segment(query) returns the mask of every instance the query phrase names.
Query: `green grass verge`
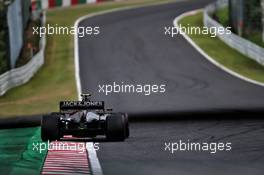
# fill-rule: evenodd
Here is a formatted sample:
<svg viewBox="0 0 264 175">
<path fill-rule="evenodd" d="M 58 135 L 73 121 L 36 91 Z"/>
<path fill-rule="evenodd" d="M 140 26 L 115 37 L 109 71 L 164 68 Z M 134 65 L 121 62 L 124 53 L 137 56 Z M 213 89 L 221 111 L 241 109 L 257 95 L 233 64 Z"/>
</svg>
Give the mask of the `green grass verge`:
<svg viewBox="0 0 264 175">
<path fill-rule="evenodd" d="M 229 18 L 228 13 L 229 15 L 229 8 L 227 7 L 223 7 L 225 8 L 221 8 L 216 11 L 215 14 L 218 20 L 223 26 L 227 27 L 229 24 Z"/>
<path fill-rule="evenodd" d="M 28 175 L 39 174 L 47 152 L 46 150 L 41 153 L 33 149 L 33 143 L 35 144 L 41 142 L 40 135 L 40 127 L 35 127 L 33 128 L 26 128 L 8 129 L 4 129 L 0 130 L 0 170 L 1 174 L 13 174 Z"/>
<path fill-rule="evenodd" d="M 262 40 L 262 32 L 258 31 L 255 31 L 251 32 L 247 37 L 246 35 L 246 39 L 247 39 L 256 44 L 264 48 L 264 42 Z"/>
<path fill-rule="evenodd" d="M 253 60 L 241 54 L 235 50 L 231 48 L 219 39 L 217 38 L 213 38 L 208 35 L 193 35 L 189 35 L 189 37 L 203 50 L 210 56 L 218 62 L 228 68 L 244 76 L 249 78 L 260 82 L 264 82 L 264 67 L 259 64 Z M 194 26 L 203 27 L 203 17 L 202 12 L 200 13 L 186 17 L 179 21 L 179 23 L 183 26 Z"/>
<path fill-rule="evenodd" d="M 13 89 L 9 91 L 5 95 L 0 97 L 0 118 L 21 115 L 29 115 L 45 113 L 58 110 L 58 101 L 66 99 L 73 99 L 77 98 L 75 79 L 74 72 L 73 36 L 61 35 L 53 35 L 47 37 L 47 42 L 45 64 L 32 79 L 31 81 L 24 85 Z M 78 18 L 87 14 L 116 8 L 147 4 L 159 2 L 163 3 L 168 1 L 152 0 L 130 0 L 130 1 L 102 3 L 78 6 L 70 8 L 65 8 L 47 11 L 47 24 L 54 25 L 71 27 Z"/>
</svg>

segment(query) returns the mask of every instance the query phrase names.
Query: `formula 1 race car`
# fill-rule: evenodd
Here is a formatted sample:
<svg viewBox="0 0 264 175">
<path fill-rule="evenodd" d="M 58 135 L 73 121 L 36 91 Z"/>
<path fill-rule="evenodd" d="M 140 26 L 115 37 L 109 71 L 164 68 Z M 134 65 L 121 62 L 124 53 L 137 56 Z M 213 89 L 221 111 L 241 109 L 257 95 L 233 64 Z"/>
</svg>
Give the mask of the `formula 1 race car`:
<svg viewBox="0 0 264 175">
<path fill-rule="evenodd" d="M 74 137 L 84 138 L 88 137 L 90 138 L 94 138 L 99 135 L 105 135 L 107 140 L 116 141 L 122 141 L 129 137 L 129 128 L 128 117 L 126 113 L 113 113 L 111 109 L 105 109 L 103 101 L 90 101 L 90 94 L 81 94 L 82 100 L 80 101 L 60 101 L 60 112 L 54 112 L 48 115 L 43 115 L 41 123 L 41 137 L 43 141 L 48 141 L 60 140 L 65 135 L 71 135 Z"/>
</svg>

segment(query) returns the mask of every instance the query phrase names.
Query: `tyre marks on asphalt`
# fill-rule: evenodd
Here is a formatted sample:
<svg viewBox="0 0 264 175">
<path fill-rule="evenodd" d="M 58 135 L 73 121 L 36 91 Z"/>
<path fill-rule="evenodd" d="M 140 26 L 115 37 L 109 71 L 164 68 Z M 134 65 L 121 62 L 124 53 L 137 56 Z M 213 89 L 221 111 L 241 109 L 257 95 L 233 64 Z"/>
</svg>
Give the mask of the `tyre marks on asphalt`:
<svg viewBox="0 0 264 175">
<path fill-rule="evenodd" d="M 42 174 L 91 174 L 91 170 L 90 165 L 88 159 L 88 153 L 85 147 L 83 148 L 85 149 L 79 149 L 81 148 L 77 146 L 77 144 L 86 146 L 85 145 L 85 143 L 81 142 L 78 143 L 74 142 L 64 142 L 60 141 L 59 143 L 58 141 L 50 143 L 57 146 L 49 150 L 43 167 L 41 175 Z"/>
</svg>

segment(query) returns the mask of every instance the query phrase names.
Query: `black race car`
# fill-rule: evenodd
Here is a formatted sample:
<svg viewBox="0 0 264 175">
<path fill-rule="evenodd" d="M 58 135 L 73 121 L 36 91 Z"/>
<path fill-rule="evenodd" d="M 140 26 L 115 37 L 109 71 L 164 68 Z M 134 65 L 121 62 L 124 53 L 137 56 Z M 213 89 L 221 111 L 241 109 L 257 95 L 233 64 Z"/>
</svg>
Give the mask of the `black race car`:
<svg viewBox="0 0 264 175">
<path fill-rule="evenodd" d="M 41 127 L 41 137 L 43 141 L 48 141 L 60 140 L 65 135 L 71 135 L 74 137 L 84 138 L 88 137 L 90 138 L 94 138 L 99 135 L 105 135 L 107 140 L 116 141 L 122 141 L 129 137 L 129 128 L 128 117 L 126 113 L 113 113 L 111 109 L 105 109 L 103 101 L 90 101 L 90 94 L 82 94 L 82 101 L 60 101 L 60 112 L 54 112 L 50 114 L 42 116 Z"/>
</svg>

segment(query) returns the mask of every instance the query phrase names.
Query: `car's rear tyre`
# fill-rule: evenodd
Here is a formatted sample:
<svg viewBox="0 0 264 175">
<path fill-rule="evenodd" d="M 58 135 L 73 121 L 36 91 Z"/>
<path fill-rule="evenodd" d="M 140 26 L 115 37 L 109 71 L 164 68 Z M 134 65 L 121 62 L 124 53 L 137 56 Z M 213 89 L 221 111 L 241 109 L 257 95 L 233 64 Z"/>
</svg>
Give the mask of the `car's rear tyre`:
<svg viewBox="0 0 264 175">
<path fill-rule="evenodd" d="M 106 130 L 106 137 L 108 140 L 115 141 L 123 141 L 126 137 L 126 135 L 125 116 L 121 114 L 112 114 L 107 117 L 106 122 L 107 127 Z"/>
<path fill-rule="evenodd" d="M 59 124 L 60 116 L 58 114 L 54 113 L 53 113 L 49 115 L 45 115 L 42 117 L 41 124 L 41 137 L 43 141 L 50 141 L 59 140 L 60 138 L 60 133 Z"/>
</svg>

